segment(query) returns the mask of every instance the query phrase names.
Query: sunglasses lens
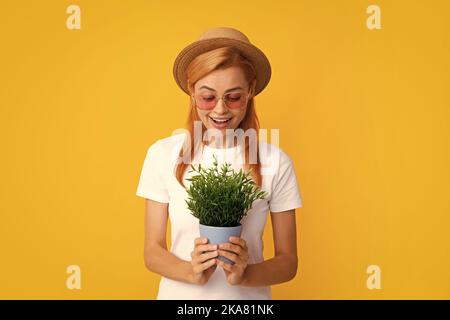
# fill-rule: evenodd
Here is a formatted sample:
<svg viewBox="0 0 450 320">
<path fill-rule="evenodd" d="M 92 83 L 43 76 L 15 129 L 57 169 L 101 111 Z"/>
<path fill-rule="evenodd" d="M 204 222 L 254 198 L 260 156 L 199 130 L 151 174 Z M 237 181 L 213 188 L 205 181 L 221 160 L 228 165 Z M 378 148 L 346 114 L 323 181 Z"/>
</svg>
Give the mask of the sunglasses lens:
<svg viewBox="0 0 450 320">
<path fill-rule="evenodd" d="M 230 108 L 239 108 L 243 106 L 244 102 L 244 95 L 241 93 L 230 93 L 225 96 L 225 101 L 226 105 Z"/>
<path fill-rule="evenodd" d="M 198 108 L 207 110 L 212 109 L 216 106 L 218 98 L 214 94 L 208 93 L 201 94 L 195 95 L 195 101 Z M 245 94 L 238 92 L 233 92 L 225 95 L 223 100 L 227 106 L 232 109 L 237 109 L 243 107 L 245 100 Z"/>
<path fill-rule="evenodd" d="M 214 95 L 210 94 L 201 94 L 196 97 L 196 102 L 198 107 L 202 109 L 213 109 L 216 103 L 216 98 Z"/>
</svg>

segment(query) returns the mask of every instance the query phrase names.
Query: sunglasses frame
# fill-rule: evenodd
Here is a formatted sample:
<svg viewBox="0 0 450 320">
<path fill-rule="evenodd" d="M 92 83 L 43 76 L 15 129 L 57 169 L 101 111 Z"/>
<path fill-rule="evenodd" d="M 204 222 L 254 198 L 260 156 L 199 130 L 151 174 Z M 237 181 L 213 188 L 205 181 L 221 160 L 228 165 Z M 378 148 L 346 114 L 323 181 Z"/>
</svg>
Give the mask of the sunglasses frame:
<svg viewBox="0 0 450 320">
<path fill-rule="evenodd" d="M 211 110 L 215 108 L 219 100 L 222 100 L 227 107 L 227 108 L 234 109 L 239 109 L 241 108 L 248 103 L 249 98 L 251 95 L 251 93 L 247 92 L 247 94 L 246 94 L 241 91 L 234 91 L 230 92 L 227 92 L 222 95 L 222 97 L 218 97 L 218 95 L 214 93 L 210 93 L 215 96 L 215 104 L 210 108 L 200 108 L 197 103 L 196 97 L 196 93 L 194 92 L 191 96 L 191 97 L 193 100 L 194 105 L 198 108 L 202 110 Z M 229 94 L 233 94 L 234 93 L 241 93 L 245 95 L 245 103 L 244 103 L 238 108 L 233 108 L 229 107 L 224 97 Z"/>
</svg>

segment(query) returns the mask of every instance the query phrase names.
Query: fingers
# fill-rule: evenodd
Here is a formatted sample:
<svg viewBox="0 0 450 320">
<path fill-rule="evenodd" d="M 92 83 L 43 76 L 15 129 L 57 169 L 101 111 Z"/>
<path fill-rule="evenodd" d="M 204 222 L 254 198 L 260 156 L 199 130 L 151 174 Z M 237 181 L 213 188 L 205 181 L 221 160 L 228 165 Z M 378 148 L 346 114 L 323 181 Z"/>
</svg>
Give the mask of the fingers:
<svg viewBox="0 0 450 320">
<path fill-rule="evenodd" d="M 194 250 L 191 253 L 191 258 L 194 258 L 202 254 L 207 251 L 212 251 L 217 249 L 217 245 L 215 244 L 207 244 L 208 239 L 204 237 L 198 237 L 200 238 L 196 238 L 194 242 L 195 244 Z"/>
<path fill-rule="evenodd" d="M 220 259 L 216 259 L 217 261 L 217 265 L 221 266 L 224 270 L 231 272 L 235 271 L 234 270 L 234 265 L 229 264 L 222 261 Z"/>
<path fill-rule="evenodd" d="M 239 255 L 243 253 L 244 251 L 241 246 L 239 246 L 234 244 L 228 243 L 223 243 L 225 244 L 220 244 L 219 247 L 221 249 L 231 251 L 236 254 Z"/>
<path fill-rule="evenodd" d="M 208 252 L 200 255 L 196 257 L 196 259 L 197 263 L 202 263 L 206 261 L 207 260 L 217 257 L 219 255 L 218 251 L 211 251 L 213 252 Z"/>
<path fill-rule="evenodd" d="M 216 250 L 217 249 L 217 245 L 215 244 L 205 244 L 203 245 L 197 245 L 194 249 L 195 253 L 198 255 L 203 254 L 204 252 Z"/>
<path fill-rule="evenodd" d="M 195 259 L 204 254 L 206 254 L 217 250 L 217 245 L 197 245 L 191 253 L 191 258 L 194 259 Z"/>
<path fill-rule="evenodd" d="M 191 253 L 191 257 L 192 259 L 191 263 L 193 267 L 194 273 L 201 273 L 212 266 L 216 265 L 215 257 L 219 256 L 217 250 L 217 245 L 213 244 L 208 244 L 208 239 L 204 237 L 199 237 L 194 240 L 195 245 L 194 249 Z"/>
<path fill-rule="evenodd" d="M 231 243 L 241 246 L 244 250 L 248 250 L 246 243 L 246 242 L 243 238 L 231 236 L 229 239 Z"/>
<path fill-rule="evenodd" d="M 237 268 L 241 267 L 245 268 L 249 256 L 248 253 L 248 248 L 246 242 L 243 238 L 233 236 L 229 238 L 229 242 L 218 245 L 212 244 L 208 244 L 208 239 L 205 237 L 200 237 L 195 239 L 195 247 L 191 254 L 192 259 L 192 263 L 196 272 L 201 272 L 214 265 L 220 265 L 226 270 L 231 272 Z M 225 263 L 215 257 L 220 255 L 234 262 L 234 265 Z"/>
<path fill-rule="evenodd" d="M 213 266 L 216 264 L 217 259 L 212 259 L 202 263 L 198 264 L 194 264 L 193 269 L 194 273 L 200 273 Z"/>
<path fill-rule="evenodd" d="M 233 253 L 227 252 L 229 251 L 222 250 L 218 250 L 219 255 L 224 257 L 227 258 L 235 263 L 241 262 L 240 261 L 239 256 Z"/>
<path fill-rule="evenodd" d="M 247 260 L 249 256 L 248 253 L 248 249 L 245 240 L 241 238 L 235 237 L 230 237 L 230 242 L 221 244 L 219 246 L 220 249 L 230 251 L 234 254 L 239 256 L 242 260 Z M 218 253 L 222 255 L 221 253 L 222 251 Z"/>
<path fill-rule="evenodd" d="M 196 245 L 207 243 L 207 238 L 205 237 L 197 237 L 199 238 L 195 238 L 194 243 Z"/>
</svg>

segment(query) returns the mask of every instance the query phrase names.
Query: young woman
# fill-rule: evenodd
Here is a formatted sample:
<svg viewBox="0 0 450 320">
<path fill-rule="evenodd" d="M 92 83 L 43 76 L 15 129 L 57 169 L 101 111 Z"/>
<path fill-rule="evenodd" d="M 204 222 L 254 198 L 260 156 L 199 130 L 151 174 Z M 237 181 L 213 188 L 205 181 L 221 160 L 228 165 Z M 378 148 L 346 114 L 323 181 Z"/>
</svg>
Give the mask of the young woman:
<svg viewBox="0 0 450 320">
<path fill-rule="evenodd" d="M 297 273 L 297 255 L 295 209 L 303 206 L 293 165 L 288 155 L 276 146 L 259 140 L 259 124 L 255 109 L 254 97 L 264 89 L 270 80 L 271 70 L 270 64 L 263 52 L 253 45 L 243 33 L 233 28 L 214 28 L 207 31 L 195 42 L 184 48 L 176 58 L 173 71 L 177 83 L 183 91 L 190 95 L 190 106 L 186 132 L 176 134 L 157 140 L 148 148 L 136 194 L 146 199 L 144 263 L 148 269 L 162 276 L 157 299 L 271 299 L 271 285 L 291 280 Z M 243 220 L 241 237 L 231 237 L 228 243 L 217 245 L 208 244 L 208 240 L 199 236 L 199 222 L 188 210 L 186 205 L 188 181 L 190 164 L 195 162 L 207 167 L 213 162 L 213 154 L 217 157 L 219 164 L 225 161 L 232 164 L 235 169 L 252 169 L 253 179 L 269 195 L 264 199 L 256 200 Z M 269 209 L 271 213 L 275 254 L 273 258 L 264 261 L 262 236 Z M 255 135 L 249 135 L 248 139 L 230 139 L 227 133 L 238 131 L 256 133 L 256 152 L 251 148 Z M 171 223 L 171 248 L 169 252 L 166 243 L 166 236 L 168 217 Z M 202 140 L 206 131 L 219 132 L 219 136 L 207 141 Z M 233 265 L 223 263 L 217 256 L 222 256 L 234 261 Z M 198 123 L 201 129 L 200 140 L 195 127 Z"/>
</svg>

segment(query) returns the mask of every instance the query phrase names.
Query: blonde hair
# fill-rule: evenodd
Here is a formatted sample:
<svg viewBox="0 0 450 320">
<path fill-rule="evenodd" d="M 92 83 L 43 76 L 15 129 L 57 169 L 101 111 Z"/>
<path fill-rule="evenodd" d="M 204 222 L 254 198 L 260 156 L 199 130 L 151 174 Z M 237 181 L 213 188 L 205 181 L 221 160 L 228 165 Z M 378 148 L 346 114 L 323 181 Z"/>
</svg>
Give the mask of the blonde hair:
<svg viewBox="0 0 450 320">
<path fill-rule="evenodd" d="M 256 163 L 249 163 L 249 143 L 244 138 L 244 151 L 245 157 L 244 168 L 247 170 L 251 169 L 253 179 L 257 185 L 261 187 L 262 180 L 260 171 L 261 165 L 259 155 L 259 121 L 255 111 L 255 104 L 253 95 L 256 83 L 256 74 L 253 65 L 244 57 L 240 53 L 236 48 L 230 47 L 221 47 L 199 55 L 191 62 L 187 68 L 186 73 L 188 81 L 188 88 L 192 95 L 194 91 L 194 86 L 197 81 L 213 71 L 219 69 L 224 69 L 233 66 L 240 67 L 244 73 L 245 77 L 249 84 L 251 92 L 251 96 L 247 103 L 247 108 L 245 116 L 238 126 L 243 130 L 254 129 L 256 133 Z M 190 148 L 190 159 L 194 159 L 195 152 L 200 149 L 200 143 L 203 145 L 203 138 L 194 146 L 195 141 L 194 138 L 194 121 L 201 121 L 196 109 L 194 100 L 190 98 L 190 109 L 187 121 L 187 129 L 189 133 L 186 137 L 190 138 L 190 142 L 185 141 L 186 144 L 194 147 Z M 185 188 L 185 186 L 182 180 L 185 170 L 190 164 L 183 161 L 176 163 L 175 170 L 175 176 L 179 183 Z M 184 147 L 179 151 L 179 156 L 182 160 L 184 156 Z M 203 132 L 207 129 L 202 122 L 202 138 Z"/>
</svg>

